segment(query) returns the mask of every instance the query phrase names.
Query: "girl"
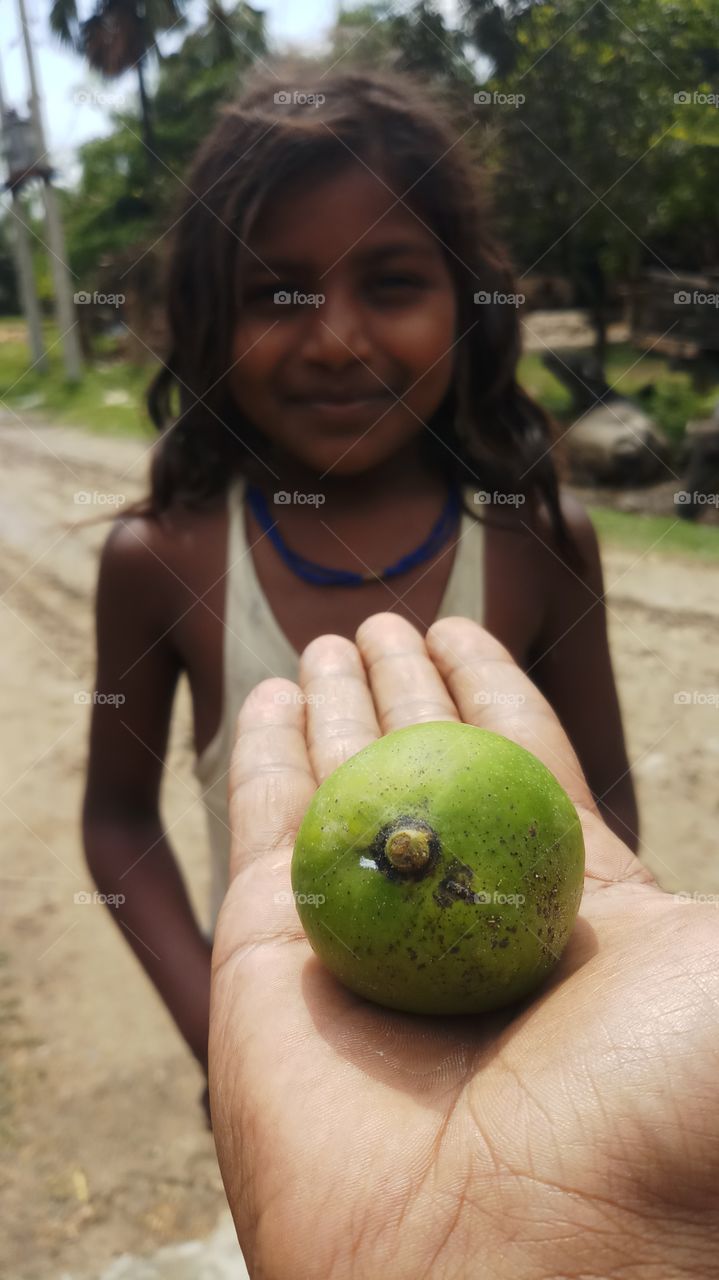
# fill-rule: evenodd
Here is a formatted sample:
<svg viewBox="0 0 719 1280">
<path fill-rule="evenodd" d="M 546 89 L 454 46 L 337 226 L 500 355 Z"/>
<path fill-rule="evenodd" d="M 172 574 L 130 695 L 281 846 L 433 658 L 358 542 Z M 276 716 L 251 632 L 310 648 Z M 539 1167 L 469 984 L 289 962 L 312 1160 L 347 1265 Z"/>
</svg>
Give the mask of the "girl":
<svg viewBox="0 0 719 1280">
<path fill-rule="evenodd" d="M 187 673 L 193 700 L 196 767 L 208 816 L 213 869 L 213 924 L 224 889 L 229 853 L 227 775 L 237 712 L 248 690 L 271 673 L 296 678 L 299 651 L 315 636 L 332 631 L 350 637 L 367 615 L 392 609 L 425 630 L 439 615 L 463 614 L 481 622 L 502 641 L 550 700 L 566 727 L 606 822 L 636 848 L 636 811 L 608 648 L 600 561 L 592 525 L 578 504 L 559 493 L 552 430 L 545 414 L 516 383 L 520 325 L 511 273 L 486 224 L 475 165 L 426 88 L 398 75 L 313 72 L 291 82 L 261 77 L 221 118 L 195 160 L 175 229 L 168 284 L 169 354 L 147 397 L 160 437 L 154 450 L 149 498 L 117 520 L 102 554 L 97 595 L 98 691 L 124 693 L 122 723 L 107 703 L 94 702 L 84 820 L 87 860 L 101 891 L 126 895 L 115 915 L 197 1059 L 206 1068 L 211 940 L 198 927 L 162 824 L 158 798 L 174 696 L 181 673 Z"/>
</svg>

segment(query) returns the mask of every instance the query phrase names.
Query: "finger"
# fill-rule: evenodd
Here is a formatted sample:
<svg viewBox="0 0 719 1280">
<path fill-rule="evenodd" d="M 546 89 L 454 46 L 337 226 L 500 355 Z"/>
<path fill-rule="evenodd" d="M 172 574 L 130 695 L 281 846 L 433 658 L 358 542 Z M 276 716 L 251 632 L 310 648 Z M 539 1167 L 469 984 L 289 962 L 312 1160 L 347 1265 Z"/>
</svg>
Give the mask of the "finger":
<svg viewBox="0 0 719 1280">
<path fill-rule="evenodd" d="M 412 724 L 441 720 L 459 720 L 458 713 L 445 685 L 427 651 L 424 641 L 416 629 L 404 619 L 392 613 L 375 614 L 360 625 L 356 635 L 357 646 L 365 665 L 381 729 L 384 734 Z"/>
<path fill-rule="evenodd" d="M 434 660 L 454 699 L 465 722 L 500 733 L 530 750 L 551 770 L 575 804 L 594 810 L 594 802 L 575 753 L 551 706 L 524 672 L 518 667 L 505 647 L 475 622 L 465 618 L 457 617 L 439 620 L 429 629 L 426 639 L 428 652 Z"/>
<path fill-rule="evenodd" d="M 467 619 L 456 617 L 439 620 L 429 629 L 426 639 L 427 649 L 445 680 L 465 722 L 499 733 L 531 751 L 550 769 L 577 807 L 584 829 L 587 877 L 602 884 L 629 879 L 655 886 L 654 878 L 638 859 L 609 829 L 601 819 L 575 753 L 553 709 L 500 643 L 479 625 Z"/>
<path fill-rule="evenodd" d="M 350 640 L 340 636 L 326 635 L 312 641 L 303 652 L 300 663 L 300 677 L 305 705 L 309 754 L 315 777 L 320 782 L 347 759 L 381 735 L 362 660 L 356 647 Z"/>
<path fill-rule="evenodd" d="M 244 929 L 256 936 L 270 936 L 299 928 L 290 890 L 289 866 L 297 829 L 316 787 L 305 742 L 305 711 L 299 687 L 286 679 L 274 678 L 262 682 L 247 697 L 238 716 L 238 732 L 231 759 L 229 804 L 232 833 L 230 868 L 230 890 L 235 904 L 242 904 L 233 911 L 234 932 Z"/>
</svg>

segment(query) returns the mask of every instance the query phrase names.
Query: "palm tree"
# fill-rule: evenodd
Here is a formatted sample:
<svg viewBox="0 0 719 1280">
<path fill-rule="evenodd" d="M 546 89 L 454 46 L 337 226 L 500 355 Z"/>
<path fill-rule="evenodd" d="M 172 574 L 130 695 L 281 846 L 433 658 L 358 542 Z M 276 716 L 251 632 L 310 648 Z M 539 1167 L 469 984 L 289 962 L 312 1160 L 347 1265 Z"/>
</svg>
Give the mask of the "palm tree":
<svg viewBox="0 0 719 1280">
<path fill-rule="evenodd" d="M 200 41 L 204 45 L 211 65 L 232 61 L 239 67 L 251 66 L 255 59 L 268 53 L 264 26 L 265 14 L 243 0 L 227 11 L 222 7 L 221 0 L 208 0 L 205 26 L 198 32 Z"/>
<path fill-rule="evenodd" d="M 519 49 L 514 35 L 517 24 L 535 5 L 541 4 L 541 0 L 464 0 L 463 8 L 466 28 L 472 41 L 481 54 L 491 59 L 494 73 L 502 77 L 510 75 L 516 64 Z"/>
<path fill-rule="evenodd" d="M 183 9 L 185 0 L 96 0 L 96 7 L 88 19 L 79 20 L 76 0 L 53 0 L 50 13 L 50 27 L 59 40 L 86 58 L 90 67 L 108 78 L 114 78 L 134 68 L 138 77 L 143 141 L 151 156 L 155 156 L 154 138 L 145 78 L 148 57 L 156 45 L 157 34 L 184 23 Z"/>
</svg>

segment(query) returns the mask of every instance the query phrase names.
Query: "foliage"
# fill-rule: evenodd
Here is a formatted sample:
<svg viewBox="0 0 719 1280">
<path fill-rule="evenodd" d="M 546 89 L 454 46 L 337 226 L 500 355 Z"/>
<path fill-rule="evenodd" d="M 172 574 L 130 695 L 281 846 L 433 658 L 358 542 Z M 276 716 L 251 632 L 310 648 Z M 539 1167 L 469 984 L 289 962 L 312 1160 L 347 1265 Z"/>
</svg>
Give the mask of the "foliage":
<svg viewBox="0 0 719 1280">
<path fill-rule="evenodd" d="M 441 11 L 427 0 L 420 0 L 403 10 L 383 0 L 340 12 L 332 34 L 330 62 L 345 66 L 384 67 L 412 73 L 452 89 L 474 84 L 475 75 L 471 60 L 472 51 L 465 32 L 449 28 Z"/>
<path fill-rule="evenodd" d="M 428 0 L 401 8 L 382 0 L 339 13 L 327 62 L 406 68 L 452 89 L 469 104 L 468 116 L 481 122 L 471 137 L 489 165 L 499 222 L 520 272 L 563 273 L 574 279 L 577 301 L 590 303 L 600 284 L 611 297 L 617 281 L 630 280 L 644 264 L 701 268 L 716 252 L 715 189 L 719 140 L 719 112 L 701 103 L 675 104 L 677 91 L 710 92 L 714 67 L 712 0 L 678 6 L 671 0 L 615 0 L 590 6 L 578 0 L 465 0 L 463 26 L 455 30 Z M 184 170 L 214 120 L 219 104 L 239 93 L 245 71 L 268 54 L 263 14 L 244 2 L 227 12 L 211 0 L 204 23 L 188 33 L 178 51 L 162 59 L 152 104 L 158 167 L 147 175 L 138 111 L 115 112 L 113 134 L 81 148 L 82 177 L 67 210 L 71 261 L 84 279 L 100 259 L 155 240 L 170 215 Z M 498 94 L 524 94 L 524 106 L 472 106 L 480 54 L 495 68 L 484 88 Z M 62 14 L 74 13 L 74 0 L 54 0 L 52 12 L 56 30 Z M 168 20 L 176 0 L 158 0 L 152 21 Z"/>
<path fill-rule="evenodd" d="M 205 23 L 186 38 L 179 50 L 163 59 L 154 102 L 157 119 L 156 127 L 158 150 L 163 162 L 178 175 L 182 175 L 196 149 L 210 130 L 221 104 L 236 97 L 241 90 L 243 75 L 268 53 L 264 25 L 264 14 L 241 0 L 232 10 L 225 12 L 217 1 L 212 0 Z"/>
<path fill-rule="evenodd" d="M 610 301 L 646 265 L 699 270 L 717 265 L 716 178 L 719 155 L 719 112 L 710 102 L 719 79 L 714 0 L 611 0 L 469 0 L 465 0 L 454 26 L 432 0 L 377 0 L 339 11 L 327 51 L 326 65 L 405 68 L 441 87 L 475 127 L 469 134 L 492 190 L 502 237 L 508 241 L 519 274 L 563 275 L 573 280 L 576 302 L 592 308 L 600 337 Z M 142 287 L 153 297 L 165 241 L 190 159 L 214 122 L 221 104 L 239 94 L 246 71 L 269 55 L 263 13 L 243 1 L 224 11 L 219 0 L 209 0 L 202 23 L 188 30 L 181 0 L 97 0 L 88 22 L 80 22 L 75 0 L 52 0 L 52 30 L 106 76 L 135 65 L 140 72 L 153 48 L 158 63 L 150 97 L 140 74 L 138 99 L 111 114 L 112 132 L 80 148 L 80 177 L 74 190 L 60 193 L 71 266 L 81 289 L 110 288 L 136 262 L 143 267 Z M 695 392 L 674 388 L 656 395 L 651 408 L 672 433 L 694 404 Z M 159 57 L 156 38 L 173 26 L 185 36 L 176 52 Z M 555 412 L 564 412 L 562 389 L 551 381 L 540 389 Z M 0 298 L 9 273 L 9 248 L 0 226 Z M 44 295 L 51 292 L 48 266 L 34 253 Z M 147 118 L 151 108 L 153 168 L 148 165 Z M 481 87 L 491 95 L 489 105 L 474 104 L 474 92 Z"/>
<path fill-rule="evenodd" d="M 678 6 L 671 0 L 618 0 L 586 6 L 585 0 L 547 0 L 543 3 L 512 5 L 505 22 L 515 48 L 510 70 L 497 71 L 485 88 L 498 92 L 523 94 L 527 102 L 519 108 L 488 107 L 487 112 L 503 112 L 502 181 L 497 190 L 500 217 L 523 271 L 562 272 L 574 279 L 585 302 L 599 271 L 609 283 L 633 278 L 640 265 L 702 267 L 716 251 L 715 183 L 719 153 L 719 112 L 706 102 L 675 102 L 675 94 L 711 93 L 715 21 L 712 0 L 692 0 L 692 5 Z M 660 241 L 669 261 L 654 246 Z"/>
<path fill-rule="evenodd" d="M 612 390 L 636 402 L 668 436 L 673 445 L 682 440 L 687 421 L 710 416 L 719 398 L 719 370 L 708 371 L 706 391 L 696 391 L 689 372 L 673 368 L 670 362 L 656 353 L 642 355 L 626 343 L 609 347 L 606 362 L 606 378 Z M 522 358 L 519 368 L 520 383 L 561 422 L 570 422 L 573 418 L 570 393 L 545 365 L 540 353 L 528 352 Z"/>
<path fill-rule="evenodd" d="M 72 268 L 87 289 L 100 285 L 106 288 L 114 270 L 119 279 L 131 264 L 145 258 L 149 269 L 157 256 L 156 249 L 174 218 L 176 203 L 183 190 L 183 175 L 199 143 L 212 126 L 220 104 L 238 94 L 243 72 L 266 52 L 263 14 L 242 2 L 227 13 L 215 1 L 203 25 L 188 35 L 178 51 L 162 59 L 154 100 L 154 148 L 159 162 L 149 174 L 138 114 L 131 109 L 113 113 L 114 129 L 109 136 L 92 140 L 80 148 L 81 177 L 74 191 L 65 195 L 64 210 L 68 251 Z"/>
<path fill-rule="evenodd" d="M 601 545 L 615 545 L 646 553 L 652 551 L 663 557 L 670 555 L 690 556 L 717 562 L 719 558 L 719 527 L 711 524 L 692 524 L 680 520 L 675 516 L 656 516 L 617 511 L 605 506 L 591 505 L 589 511 Z"/>
</svg>

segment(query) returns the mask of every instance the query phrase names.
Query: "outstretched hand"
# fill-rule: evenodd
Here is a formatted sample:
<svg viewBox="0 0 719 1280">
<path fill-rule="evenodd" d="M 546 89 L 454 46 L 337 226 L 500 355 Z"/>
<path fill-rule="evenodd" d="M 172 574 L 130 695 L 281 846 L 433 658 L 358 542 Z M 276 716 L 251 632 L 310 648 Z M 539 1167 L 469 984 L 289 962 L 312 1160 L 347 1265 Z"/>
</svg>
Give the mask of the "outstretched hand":
<svg viewBox="0 0 719 1280">
<path fill-rule="evenodd" d="M 314 640 L 304 652 L 298 685 L 276 678 L 259 685 L 243 704 L 231 771 L 232 877 L 214 938 L 209 1074 L 214 1134 L 226 1191 L 252 1280 L 476 1280 L 539 1280 L 562 1275 L 634 1278 L 708 1276 L 715 1266 L 719 1218 L 719 921 L 714 907 L 682 902 L 660 890 L 649 873 L 600 820 L 568 740 L 548 704 L 499 643 L 468 619 L 442 619 L 422 638 L 409 622 L 387 613 L 366 620 L 353 643 L 333 635 Z M 383 1010 L 346 991 L 315 958 L 299 924 L 290 889 L 290 863 L 297 827 L 318 784 L 343 761 L 380 735 L 410 724 L 441 719 L 460 720 L 497 731 L 528 748 L 550 768 L 574 801 L 584 826 L 587 864 L 584 897 L 575 930 L 558 966 L 539 993 L 509 1010 L 477 1017 L 425 1018 Z"/>
</svg>

